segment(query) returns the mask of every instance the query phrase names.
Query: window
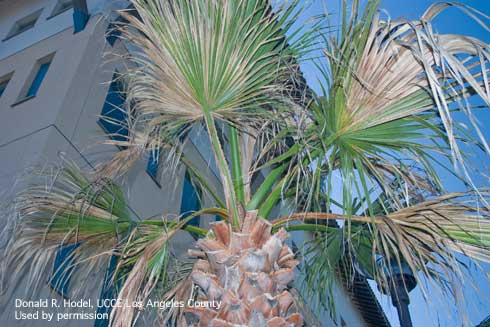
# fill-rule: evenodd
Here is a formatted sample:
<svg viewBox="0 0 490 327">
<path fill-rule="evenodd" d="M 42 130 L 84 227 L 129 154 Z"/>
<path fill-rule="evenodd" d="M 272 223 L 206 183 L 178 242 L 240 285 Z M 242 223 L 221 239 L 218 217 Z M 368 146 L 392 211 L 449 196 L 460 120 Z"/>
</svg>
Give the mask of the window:
<svg viewBox="0 0 490 327">
<path fill-rule="evenodd" d="M 101 116 L 98 121 L 100 125 L 108 135 L 108 136 L 117 141 L 126 141 L 129 134 L 127 126 L 127 119 L 128 117 L 125 108 L 126 97 L 124 93 L 124 87 L 118 76 L 120 75 L 116 72 L 114 75 L 107 94 L 104 105 L 102 109 Z M 124 146 L 118 146 L 121 150 L 125 148 Z"/>
<path fill-rule="evenodd" d="M 20 34 L 34 27 L 42 11 L 42 9 L 41 9 L 17 21 L 12 28 L 8 34 L 4 41 Z"/>
<path fill-rule="evenodd" d="M 51 61 L 47 61 L 49 62 L 40 63 L 38 67 L 37 71 L 29 87 L 25 96 L 25 98 L 35 97 L 47 73 L 51 63 Z"/>
<path fill-rule="evenodd" d="M 11 78 L 12 74 L 11 72 L 10 74 L 9 74 L 5 76 L 0 78 L 0 97 L 2 96 Z"/>
<path fill-rule="evenodd" d="M 61 245 L 59 249 L 56 254 L 55 262 L 54 263 L 53 274 L 49 281 L 49 285 L 57 292 L 63 297 L 67 297 L 69 287 L 70 279 L 73 269 L 74 251 L 79 247 L 79 243 L 75 244 L 69 245 Z"/>
<path fill-rule="evenodd" d="M 51 14 L 49 18 L 51 18 L 60 14 L 72 8 L 73 8 L 73 0 L 58 0 L 58 1 Z"/>
<path fill-rule="evenodd" d="M 182 218 L 184 219 L 195 212 L 201 209 L 199 195 L 197 191 L 191 181 L 189 176 L 187 172 L 186 172 L 183 185 L 183 190 L 181 204 L 181 208 L 180 212 L 185 215 Z M 186 225 L 197 226 L 198 228 L 200 221 L 200 217 L 198 216 L 191 219 Z"/>
<path fill-rule="evenodd" d="M 117 299 L 117 292 L 116 287 L 120 287 L 120 282 L 113 283 L 115 271 L 116 271 L 118 260 L 117 256 L 113 255 L 110 260 L 109 265 L 107 269 L 105 274 L 101 292 L 99 299 L 103 301 L 104 300 L 110 300 Z M 107 313 L 109 317 L 112 309 L 113 308 L 109 305 L 105 306 L 101 306 L 97 308 L 97 315 L 102 317 L 102 314 Z M 96 319 L 94 323 L 94 327 L 107 327 L 109 324 L 109 319 Z"/>
<path fill-rule="evenodd" d="M 150 152 L 149 160 L 148 161 L 146 170 L 147 172 L 158 185 L 160 186 L 158 178 L 160 159 L 161 154 L 159 149 L 157 149 Z"/>
<path fill-rule="evenodd" d="M 23 88 L 17 101 L 11 106 L 15 106 L 26 101 L 35 97 L 40 89 L 41 85 L 47 74 L 52 61 L 54 57 L 54 53 L 47 56 L 38 60 L 33 69 L 30 76 L 27 81 Z"/>
</svg>

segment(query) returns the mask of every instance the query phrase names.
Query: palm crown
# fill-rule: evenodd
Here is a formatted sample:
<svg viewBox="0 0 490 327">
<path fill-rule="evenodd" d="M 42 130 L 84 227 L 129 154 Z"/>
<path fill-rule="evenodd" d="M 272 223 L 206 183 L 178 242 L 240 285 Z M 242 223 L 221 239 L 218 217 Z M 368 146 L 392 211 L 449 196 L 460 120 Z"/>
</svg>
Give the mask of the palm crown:
<svg viewBox="0 0 490 327">
<path fill-rule="evenodd" d="M 384 20 L 378 12 L 379 1 L 368 1 L 363 8 L 354 0 L 349 14 L 345 2 L 339 31 L 330 31 L 325 16 L 307 28 L 294 29 L 294 22 L 301 11 L 299 0 L 273 9 L 263 0 L 158 1 L 132 0 L 134 11 L 121 13 L 127 22 L 118 26 L 122 39 L 137 48 L 125 58 L 134 65 L 125 74 L 130 112 L 127 124 L 131 134 L 123 141 L 107 141 L 125 147 L 111 162 L 99 166 L 97 174 L 85 175 L 72 163 L 63 166 L 49 189 L 34 185 L 18 197 L 19 224 L 7 252 L 9 263 L 41 272 L 60 244 L 80 244 L 72 256 L 76 257 L 76 273 L 89 270 L 113 254 L 119 258 L 113 281 L 119 287 L 118 298 L 145 299 L 156 293 L 164 299 L 198 297 L 223 300 L 227 304 L 220 310 L 169 309 L 164 319 L 186 324 L 183 312 L 193 314 L 199 326 L 220 326 L 286 323 L 301 326 L 302 317 L 296 313 L 288 286 L 299 261 L 286 242 L 287 232 L 312 231 L 313 241 L 305 245 L 302 287 L 307 295 L 321 295 L 320 304 L 327 305 L 327 291 L 341 267 L 350 267 L 386 286 L 390 269 L 406 264 L 417 279 L 426 279 L 451 291 L 446 281 L 463 274 L 456 251 L 476 261 L 490 261 L 490 224 L 486 189 L 474 188 L 462 143 L 486 151 L 490 150 L 476 124 L 473 133 L 463 130 L 452 117 L 454 112 L 463 112 L 473 121 L 468 98 L 476 95 L 488 106 L 490 95 L 487 72 L 490 55 L 488 44 L 468 36 L 436 34 L 430 21 L 451 4 L 435 4 L 418 20 Z M 132 222 L 122 191 L 112 180 L 125 172 L 138 157 L 162 152 L 175 157 L 170 162 L 185 166 L 194 186 L 214 199 L 216 205 L 173 220 L 150 218 Z M 205 127 L 219 172 L 222 190 L 216 190 L 183 153 L 189 130 L 201 122 Z M 169 247 L 170 239 L 182 228 L 199 236 L 198 251 L 191 251 L 193 265 L 176 270 Z M 458 193 L 446 193 L 438 175 L 440 162 L 451 163 L 469 190 Z M 316 94 L 306 86 L 297 65 L 321 51 L 321 56 L 314 60 L 321 86 Z M 136 318 L 133 308 L 116 308 L 111 315 L 112 326 L 123 326 Z M 207 230 L 187 224 L 190 219 L 209 212 L 222 219 Z M 454 5 L 482 24 L 487 16 L 463 5 Z M 265 178 L 257 187 L 250 187 L 259 173 Z M 200 290 L 197 294 L 189 292 L 194 284 Z M 341 197 L 334 193 L 340 183 Z"/>
</svg>

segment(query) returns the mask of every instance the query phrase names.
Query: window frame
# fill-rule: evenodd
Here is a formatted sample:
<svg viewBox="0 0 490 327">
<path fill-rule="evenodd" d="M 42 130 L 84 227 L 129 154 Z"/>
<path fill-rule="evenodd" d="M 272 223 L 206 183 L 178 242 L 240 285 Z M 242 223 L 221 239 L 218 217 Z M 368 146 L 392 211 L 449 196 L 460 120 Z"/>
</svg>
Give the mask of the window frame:
<svg viewBox="0 0 490 327">
<path fill-rule="evenodd" d="M 25 93 L 24 98 L 26 98 L 35 97 L 39 91 L 40 88 L 49 70 L 51 63 L 51 61 L 46 61 L 48 62 L 41 63 L 38 65 L 35 75 L 34 73 L 34 77 L 30 83 L 30 84 Z"/>
<path fill-rule="evenodd" d="M 19 95 L 16 102 L 10 106 L 13 107 L 34 98 L 38 95 L 40 89 L 45 81 L 47 76 L 54 61 L 55 53 L 51 53 L 37 60 L 34 66 Z M 47 64 L 48 65 L 45 71 L 40 79 L 38 74 L 41 72 L 41 68 Z M 33 87 L 34 83 L 38 83 L 37 89 L 35 90 L 34 94 L 30 94 Z"/>
<path fill-rule="evenodd" d="M 17 20 L 13 25 L 7 34 L 7 36 L 1 41 L 6 41 L 19 35 L 35 27 L 35 26 L 39 19 L 44 8 L 42 8 L 35 11 L 30 14 L 23 17 Z M 25 24 L 24 21 L 27 23 L 32 23 L 31 27 L 25 28 L 21 28 L 21 24 Z"/>
</svg>

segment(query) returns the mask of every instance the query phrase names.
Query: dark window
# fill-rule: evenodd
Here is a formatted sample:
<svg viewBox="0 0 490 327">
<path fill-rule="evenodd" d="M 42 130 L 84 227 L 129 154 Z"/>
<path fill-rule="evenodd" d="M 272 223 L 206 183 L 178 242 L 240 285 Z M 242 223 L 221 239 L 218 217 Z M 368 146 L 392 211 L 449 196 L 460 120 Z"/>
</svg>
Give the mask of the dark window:
<svg viewBox="0 0 490 327">
<path fill-rule="evenodd" d="M 118 256 L 112 256 L 105 274 L 101 292 L 99 299 L 103 301 L 104 300 L 110 300 L 117 299 L 117 293 L 116 286 L 114 282 L 114 276 L 116 269 L 118 261 Z M 101 316 L 105 313 L 107 313 L 109 317 L 112 309 L 113 308 L 109 305 L 105 306 L 97 307 L 97 314 Z M 109 319 L 96 319 L 94 323 L 94 327 L 107 327 L 109 324 Z"/>
<path fill-rule="evenodd" d="M 53 17 L 62 13 L 72 8 L 73 8 L 73 1 L 71 0 L 59 0 L 54 8 L 54 9 L 49 18 Z"/>
<path fill-rule="evenodd" d="M 15 36 L 20 34 L 34 27 L 42 11 L 42 9 L 41 9 L 17 21 L 12 28 L 8 34 L 4 41 Z"/>
<path fill-rule="evenodd" d="M 158 149 L 151 151 L 149 157 L 146 169 L 147 172 L 158 185 L 160 185 L 159 182 L 159 172 L 160 158 L 161 154 L 159 149 Z"/>
<path fill-rule="evenodd" d="M 0 82 L 0 97 L 2 96 L 10 80 L 10 77 L 7 78 Z"/>
<path fill-rule="evenodd" d="M 56 254 L 55 262 L 54 263 L 53 274 L 49 281 L 49 285 L 57 292 L 64 297 L 68 297 L 68 292 L 70 280 L 73 269 L 74 252 L 78 247 L 79 243 L 71 245 L 61 245 Z"/>
<path fill-rule="evenodd" d="M 27 98 L 34 97 L 37 93 L 47 73 L 51 63 L 51 61 L 50 61 L 40 64 L 39 66 L 35 76 L 31 83 L 30 87 L 29 87 L 25 96 L 25 98 Z"/>
<path fill-rule="evenodd" d="M 129 134 L 127 126 L 127 114 L 125 107 L 126 97 L 124 93 L 124 88 L 122 82 L 117 78 L 119 74 L 115 73 L 109 88 L 101 114 L 101 118 L 99 119 L 99 123 L 106 133 L 113 139 L 117 141 L 126 141 Z M 120 146 L 120 150 L 126 147 Z"/>
<path fill-rule="evenodd" d="M 187 217 L 197 211 L 201 209 L 199 198 L 199 194 L 192 183 L 187 172 L 186 172 L 183 184 L 183 191 L 182 195 L 181 208 L 180 212 L 185 215 L 181 218 L 183 219 Z M 191 220 L 186 224 L 199 227 L 200 217 L 198 216 L 191 219 Z"/>
</svg>

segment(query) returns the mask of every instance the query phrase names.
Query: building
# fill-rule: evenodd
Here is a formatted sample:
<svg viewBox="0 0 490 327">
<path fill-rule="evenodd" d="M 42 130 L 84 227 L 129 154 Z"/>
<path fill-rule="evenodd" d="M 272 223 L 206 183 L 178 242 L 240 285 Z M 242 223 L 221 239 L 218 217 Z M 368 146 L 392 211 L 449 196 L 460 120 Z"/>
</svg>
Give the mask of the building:
<svg viewBox="0 0 490 327">
<path fill-rule="evenodd" d="M 76 161 L 88 169 L 105 158 L 111 157 L 118 149 L 99 144 L 114 128 L 100 121 L 98 115 L 103 114 L 119 115 L 118 111 L 113 109 L 120 102 L 119 85 L 111 80 L 118 71 L 124 70 L 124 63 L 108 59 L 107 53 L 120 53 L 128 50 L 121 41 L 107 33 L 117 16 L 112 10 L 125 8 L 128 4 L 120 0 L 0 0 L 0 189 L 6 197 L 21 186 L 20 176 L 30 167 L 58 160 L 61 154 Z M 181 170 L 174 174 L 158 171 L 157 163 L 148 158 L 137 163 L 128 175 L 123 185 L 135 219 L 192 210 L 196 205 L 192 187 L 185 179 L 185 172 Z M 377 304 L 375 297 L 366 289 L 360 292 L 339 284 L 335 293 L 338 298 L 337 316 L 333 321 L 325 314 L 323 326 L 387 326 L 386 320 L 378 304 L 369 314 L 373 317 L 367 317 L 364 312 L 366 303 Z M 199 137 L 199 131 L 194 131 L 186 147 L 186 154 L 210 176 L 217 176 L 217 171 L 210 159 L 210 145 L 206 138 Z M 0 316 L 1 326 L 54 326 L 50 322 L 43 320 L 33 322 L 16 320 L 13 299 L 3 305 L 4 309 Z M 49 286 L 47 282 L 41 297 L 69 298 L 71 285 L 64 285 L 62 290 Z M 174 251 L 178 252 L 187 247 L 193 240 L 191 236 L 183 232 L 173 242 Z M 73 320 L 64 322 L 62 326 L 106 326 L 106 321 Z M 101 296 L 102 278 L 94 276 L 92 300 Z M 215 218 L 205 216 L 200 219 L 200 224 L 205 225 Z M 14 293 L 21 299 L 24 289 L 19 285 Z M 218 189 L 218 178 L 213 179 Z"/>
</svg>

